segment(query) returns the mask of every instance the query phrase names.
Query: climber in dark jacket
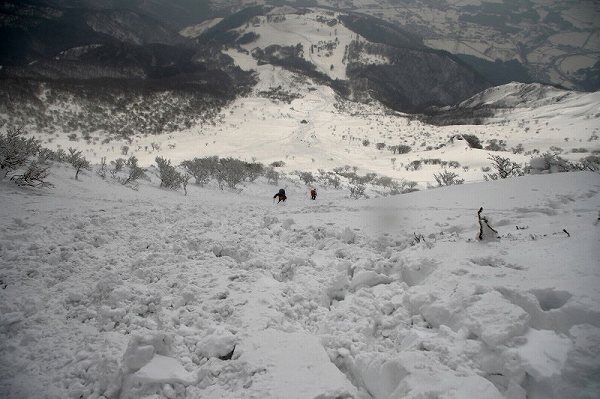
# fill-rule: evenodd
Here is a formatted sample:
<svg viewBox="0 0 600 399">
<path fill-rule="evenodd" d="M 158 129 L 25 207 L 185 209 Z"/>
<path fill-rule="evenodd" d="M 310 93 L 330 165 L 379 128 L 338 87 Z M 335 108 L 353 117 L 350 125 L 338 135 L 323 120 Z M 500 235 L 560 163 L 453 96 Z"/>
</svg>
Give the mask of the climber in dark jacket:
<svg viewBox="0 0 600 399">
<path fill-rule="evenodd" d="M 278 203 L 283 201 L 284 203 L 287 198 L 284 189 L 280 189 L 278 193 L 274 195 L 273 199 L 278 198 Z"/>
</svg>

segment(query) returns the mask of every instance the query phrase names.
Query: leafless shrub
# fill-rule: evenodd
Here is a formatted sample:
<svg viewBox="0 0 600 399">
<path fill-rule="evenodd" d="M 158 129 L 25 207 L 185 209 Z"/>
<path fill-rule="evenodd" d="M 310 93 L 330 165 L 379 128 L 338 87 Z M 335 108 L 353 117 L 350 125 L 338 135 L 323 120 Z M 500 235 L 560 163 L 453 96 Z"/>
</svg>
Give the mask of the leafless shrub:
<svg viewBox="0 0 600 399">
<path fill-rule="evenodd" d="M 439 187 L 446 186 L 463 184 L 465 179 L 458 179 L 458 174 L 444 169 L 444 171 L 433 175 L 433 176 L 437 183 Z"/>
<path fill-rule="evenodd" d="M 486 150 L 495 151 L 506 151 L 506 143 L 504 140 L 492 139 L 491 139 L 485 147 Z"/>
<path fill-rule="evenodd" d="M 487 158 L 492 161 L 492 167 L 497 172 L 485 174 L 484 177 L 485 181 L 492 180 L 505 179 L 511 177 L 523 176 L 524 174 L 523 170 L 521 169 L 521 165 L 512 161 L 506 157 L 502 157 L 498 155 L 491 155 Z"/>
<path fill-rule="evenodd" d="M 366 196 L 365 191 L 366 187 L 364 185 L 358 184 L 352 184 L 349 186 L 350 196 L 352 198 L 353 198 L 357 199 L 361 197 Z"/>
</svg>

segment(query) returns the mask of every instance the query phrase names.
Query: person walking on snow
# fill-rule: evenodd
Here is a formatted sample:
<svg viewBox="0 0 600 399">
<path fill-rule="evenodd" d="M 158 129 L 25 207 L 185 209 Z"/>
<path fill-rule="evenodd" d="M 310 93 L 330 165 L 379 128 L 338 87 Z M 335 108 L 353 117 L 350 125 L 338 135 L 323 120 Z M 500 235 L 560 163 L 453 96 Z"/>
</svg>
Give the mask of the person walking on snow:
<svg viewBox="0 0 600 399">
<path fill-rule="evenodd" d="M 280 191 L 274 195 L 273 199 L 278 198 L 278 202 L 277 203 L 281 202 L 285 202 L 285 201 L 287 198 L 285 192 L 285 191 L 283 188 L 278 190 Z"/>
<path fill-rule="evenodd" d="M 316 200 L 317 194 L 316 188 L 312 187 L 314 188 L 311 188 L 310 192 L 311 200 Z"/>
</svg>

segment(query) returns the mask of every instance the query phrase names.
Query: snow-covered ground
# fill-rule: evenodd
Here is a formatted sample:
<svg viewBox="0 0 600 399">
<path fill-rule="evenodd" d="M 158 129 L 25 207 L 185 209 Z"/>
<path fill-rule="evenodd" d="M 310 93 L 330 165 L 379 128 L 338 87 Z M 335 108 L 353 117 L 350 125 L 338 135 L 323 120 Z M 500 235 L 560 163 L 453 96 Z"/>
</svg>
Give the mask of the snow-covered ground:
<svg viewBox="0 0 600 399">
<path fill-rule="evenodd" d="M 53 189 L 24 190 L 0 181 L 0 375 L 0 396 L 10 398 L 357 398 L 545 398 L 596 398 L 600 396 L 600 224 L 600 175 L 586 172 L 521 177 L 502 181 L 456 186 L 373 200 L 348 200 L 341 191 L 320 189 L 316 202 L 309 199 L 305 187 L 284 180 L 289 201 L 275 206 L 271 199 L 277 188 L 260 181 L 234 193 L 210 187 L 188 187 L 189 195 L 159 189 L 157 182 L 143 182 L 136 192 L 90 173 L 75 181 L 72 170 L 57 165 L 52 170 Z M 482 207 L 501 238 L 479 242 L 476 211 Z"/>
</svg>

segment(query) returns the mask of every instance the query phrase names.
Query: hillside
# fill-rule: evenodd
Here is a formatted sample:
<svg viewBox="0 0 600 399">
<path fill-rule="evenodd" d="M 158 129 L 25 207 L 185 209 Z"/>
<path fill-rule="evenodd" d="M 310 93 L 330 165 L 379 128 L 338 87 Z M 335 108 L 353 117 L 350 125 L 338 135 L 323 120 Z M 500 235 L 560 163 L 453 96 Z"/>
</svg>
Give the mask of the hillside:
<svg viewBox="0 0 600 399">
<path fill-rule="evenodd" d="M 135 155 L 144 166 L 152 164 L 157 154 L 179 162 L 201 156 L 227 156 L 266 163 L 284 161 L 283 172 L 330 170 L 341 167 L 356 168 L 360 174 L 372 173 L 412 182 L 422 188 L 435 183 L 433 176 L 449 168 L 466 182 L 481 181 L 490 165 L 489 155 L 501 155 L 525 166 L 533 156 L 551 152 L 574 162 L 597 153 L 599 132 L 598 93 L 580 93 L 537 84 L 510 84 L 488 88 L 469 67 L 447 54 L 427 49 L 418 38 L 386 23 L 359 14 L 320 9 L 285 7 L 251 7 L 202 27 L 184 45 L 115 43 L 116 33 L 108 43 L 65 49 L 56 56 L 27 65 L 3 68 L 4 78 L 0 98 L 0 119 L 6 127 L 22 126 L 52 149 L 79 147 L 92 162 Z M 482 144 L 483 149 L 472 148 L 454 137 L 474 134 Z M 423 110 L 424 114 L 401 113 L 395 110 Z M 402 154 L 396 153 L 397 146 L 407 146 Z"/>
<path fill-rule="evenodd" d="M 170 133 L 202 123 L 216 123 L 212 116 L 231 101 L 244 95 L 254 84 L 253 74 L 256 68 L 239 71 L 228 55 L 233 48 L 248 53 L 261 65 L 267 64 L 290 71 L 300 79 L 308 79 L 319 85 L 329 86 L 342 98 L 364 102 L 377 101 L 394 110 L 419 111 L 433 105 L 452 105 L 491 85 L 466 65 L 444 53 L 424 48 L 417 38 L 380 20 L 319 9 L 297 9 L 290 7 L 250 7 L 208 25 L 196 39 L 186 38 L 150 17 L 131 10 L 117 10 L 57 7 L 51 3 L 47 7 L 34 3 L 25 9 L 9 2 L 1 10 L 0 35 L 8 49 L 3 55 L 0 77 L 3 83 L 0 92 L 0 115 L 12 125 L 30 125 L 38 132 L 100 134 L 99 141 L 118 139 L 132 140 L 132 136 L 160 132 Z M 174 115 L 166 120 L 162 113 L 148 112 L 156 107 L 156 98 L 172 98 Z M 69 103 L 80 107 L 76 116 L 65 110 Z"/>
<path fill-rule="evenodd" d="M 568 173 L 452 187 L 377 200 L 347 200 L 338 190 L 320 189 L 316 203 L 309 200 L 304 186 L 286 179 L 289 201 L 275 207 L 270 198 L 276 188 L 260 180 L 236 194 L 211 187 L 190 187 L 188 195 L 159 189 L 154 175 L 135 191 L 89 173 L 74 181 L 72 171 L 56 165 L 52 172 L 53 189 L 33 192 L 0 182 L 0 221 L 5 228 L 0 234 L 0 391 L 5 398 L 74 397 L 333 398 L 412 398 L 441 395 L 450 398 L 592 398 L 596 396 L 600 332 L 597 220 L 600 188 L 598 173 Z M 482 206 L 501 239 L 479 242 L 476 210 Z"/>
<path fill-rule="evenodd" d="M 341 1 L 317 0 L 318 4 L 325 7 L 334 7 L 338 10 L 357 12 L 384 20 L 422 38 L 422 43 L 428 47 L 450 52 L 483 74 L 496 85 L 515 80 L 522 82 L 536 81 L 579 90 L 595 91 L 600 88 L 598 77 L 600 62 L 600 35 L 599 31 L 600 9 L 597 2 L 576 0 L 528 1 L 501 0 L 495 1 L 416 0 L 406 1 L 372 0 L 347 0 Z M 226 4 L 247 4 L 248 0 L 229 0 L 216 2 Z"/>
<path fill-rule="evenodd" d="M 587 2 L 519 2 L 346 0 L 332 3 L 319 0 L 268 3 L 245 0 L 7 0 L 0 9 L 0 149 L 0 398 L 181 399 L 598 399 L 600 389 L 600 92 L 581 92 L 531 81 L 558 81 L 572 88 L 595 83 L 593 69 L 580 68 L 596 57 L 593 9 Z M 273 195 L 283 189 L 288 199 L 277 203 Z M 464 28 L 461 37 L 452 33 L 452 26 Z"/>
</svg>

